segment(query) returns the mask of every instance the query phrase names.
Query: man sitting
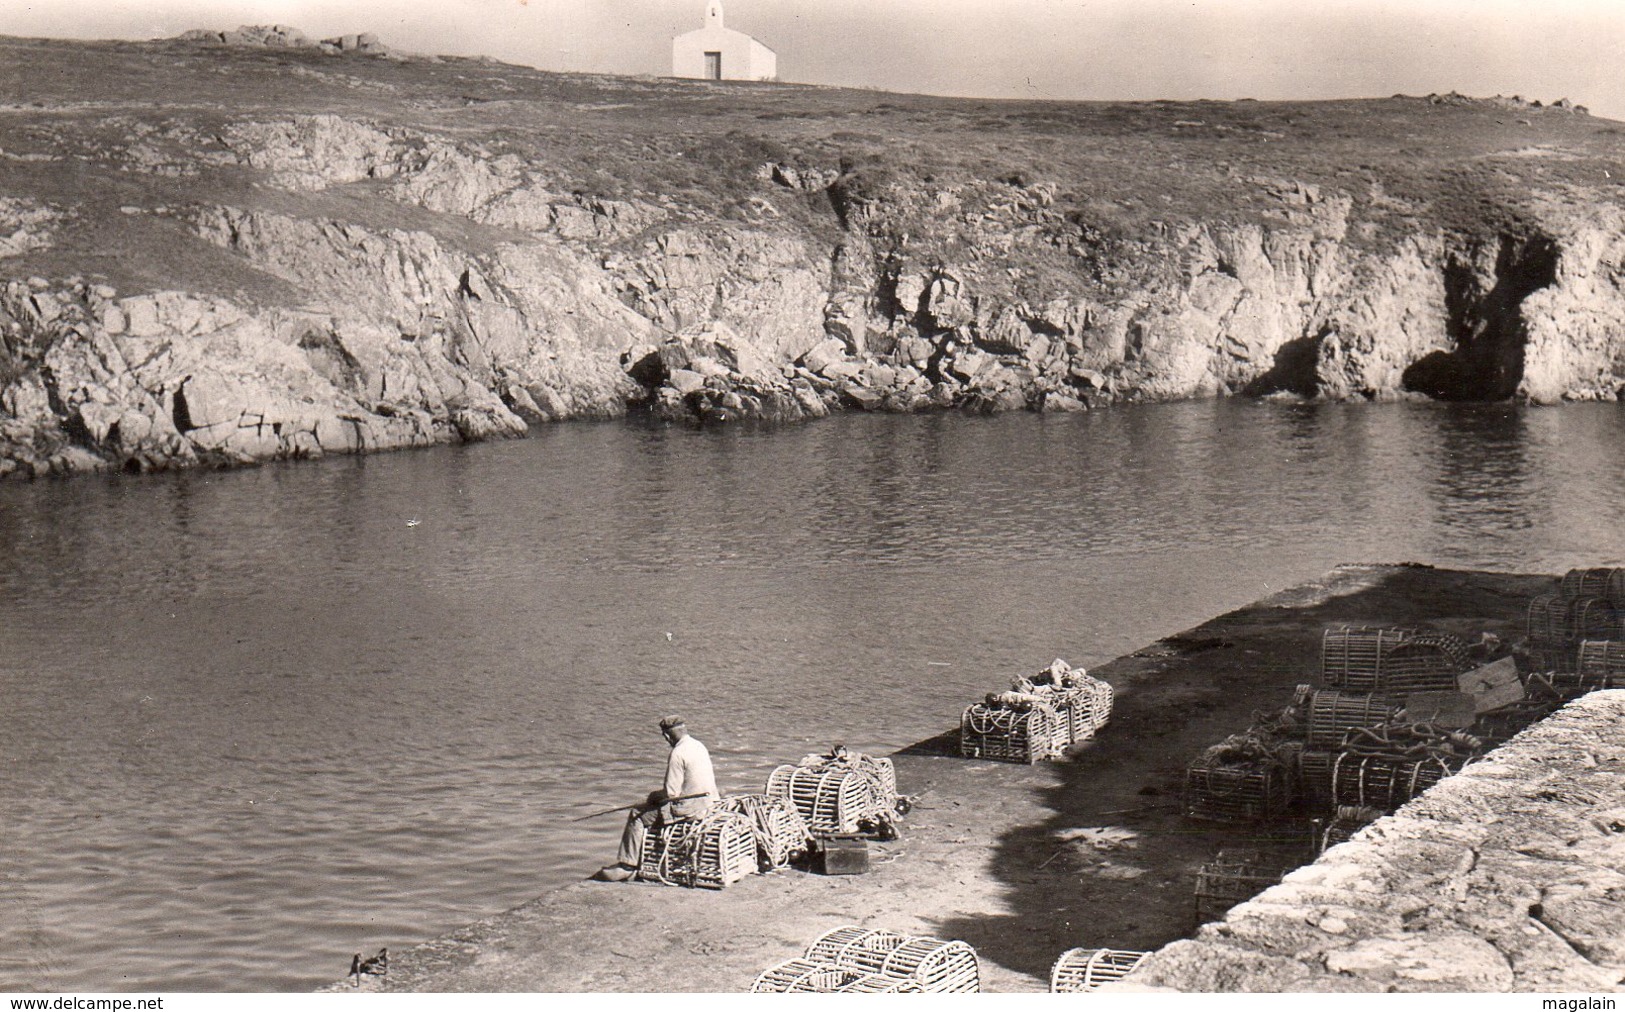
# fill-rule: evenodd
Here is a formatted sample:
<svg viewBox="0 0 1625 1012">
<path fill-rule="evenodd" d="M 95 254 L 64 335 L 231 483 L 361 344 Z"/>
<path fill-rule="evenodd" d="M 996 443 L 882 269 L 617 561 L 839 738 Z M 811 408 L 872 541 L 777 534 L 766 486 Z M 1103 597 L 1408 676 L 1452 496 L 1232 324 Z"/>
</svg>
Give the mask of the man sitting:
<svg viewBox="0 0 1625 1012">
<path fill-rule="evenodd" d="M 617 863 L 600 869 L 594 877 L 602 881 L 625 881 L 634 877 L 641 862 L 645 838 L 650 830 L 677 820 L 701 818 L 707 814 L 719 794 L 708 749 L 697 739 L 688 734 L 684 721 L 680 716 L 672 715 L 661 719 L 659 726 L 670 747 L 663 788 L 652 792 L 644 803 L 634 808 L 629 814 L 620 845 Z"/>
</svg>

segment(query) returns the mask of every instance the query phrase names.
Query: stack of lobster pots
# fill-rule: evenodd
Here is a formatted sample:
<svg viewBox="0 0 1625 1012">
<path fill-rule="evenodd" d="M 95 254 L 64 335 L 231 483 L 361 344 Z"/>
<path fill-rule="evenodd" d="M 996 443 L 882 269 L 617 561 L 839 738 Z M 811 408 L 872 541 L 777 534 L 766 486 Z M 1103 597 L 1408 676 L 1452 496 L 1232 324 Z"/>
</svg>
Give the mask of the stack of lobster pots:
<svg viewBox="0 0 1625 1012">
<path fill-rule="evenodd" d="M 1252 727 L 1206 750 L 1185 771 L 1185 811 L 1190 818 L 1233 823 L 1259 823 L 1283 820 L 1294 805 L 1329 815 L 1338 804 L 1389 811 L 1478 755 L 1482 744 L 1461 730 L 1474 722 L 1473 698 L 1462 691 L 1461 676 L 1477 667 L 1467 643 L 1449 633 L 1394 628 L 1342 627 L 1325 630 L 1322 643 L 1319 686 L 1299 685 L 1291 704 L 1272 714 L 1258 714 Z M 1521 700 L 1524 693 L 1509 660 L 1505 677 L 1512 679 L 1511 695 Z"/>
<path fill-rule="evenodd" d="M 838 744 L 829 753 L 804 756 L 798 763 L 781 765 L 772 771 L 763 791 L 766 798 L 788 804 L 812 837 L 866 835 L 893 839 L 896 834 L 896 819 L 904 805 L 898 792 L 894 767 L 890 759 L 850 751 Z"/>
<path fill-rule="evenodd" d="M 983 702 L 970 705 L 961 716 L 960 748 L 962 756 L 1029 764 L 1062 756 L 1069 746 L 1093 737 L 1108 722 L 1115 696 L 1111 684 L 1089 675 L 1083 667 L 1074 668 L 1059 658 L 1037 674 L 1015 678 L 1009 691 L 988 693 Z"/>
<path fill-rule="evenodd" d="M 1187 767 L 1185 779 L 1185 811 L 1190 818 L 1229 823 L 1254 823 L 1274 821 L 1284 817 L 1298 794 L 1295 777 L 1305 746 L 1307 703 L 1311 689 L 1301 685 L 1292 703 L 1276 713 L 1256 713 L 1251 727 L 1208 748 Z"/>
<path fill-rule="evenodd" d="M 1569 570 L 1553 592 L 1535 597 L 1529 604 L 1525 663 L 1531 671 L 1543 674 L 1540 687 L 1565 700 L 1596 689 L 1625 687 L 1625 568 L 1590 568 Z"/>
<path fill-rule="evenodd" d="M 813 838 L 813 833 L 806 820 L 789 797 L 773 796 L 764 793 L 731 796 L 719 799 L 714 810 L 736 814 L 749 820 L 753 833 L 759 870 L 767 872 L 787 867 L 793 860 L 806 856 Z"/>
<path fill-rule="evenodd" d="M 1324 631 L 1320 688 L 1309 695 L 1309 731 L 1300 763 L 1300 782 L 1313 809 L 1330 814 L 1338 806 L 1390 812 L 1482 753 L 1482 742 L 1464 730 L 1476 721 L 1475 697 L 1463 692 L 1463 676 L 1477 666 L 1467 643 L 1450 633 L 1346 626 Z M 1521 699 L 1524 692 L 1509 661 L 1505 676 L 1511 696 Z"/>
<path fill-rule="evenodd" d="M 801 956 L 774 965 L 757 976 L 749 991 L 759 993 L 813 992 L 830 993 L 972 993 L 980 991 L 979 961 L 973 948 L 965 942 L 910 935 L 886 930 L 846 926 L 828 931 L 814 940 Z"/>
<path fill-rule="evenodd" d="M 717 809 L 698 819 L 684 819 L 658 826 L 646 839 L 637 873 L 639 879 L 668 885 L 720 889 L 760 870 L 757 859 L 758 845 L 751 820 L 738 812 Z"/>
</svg>

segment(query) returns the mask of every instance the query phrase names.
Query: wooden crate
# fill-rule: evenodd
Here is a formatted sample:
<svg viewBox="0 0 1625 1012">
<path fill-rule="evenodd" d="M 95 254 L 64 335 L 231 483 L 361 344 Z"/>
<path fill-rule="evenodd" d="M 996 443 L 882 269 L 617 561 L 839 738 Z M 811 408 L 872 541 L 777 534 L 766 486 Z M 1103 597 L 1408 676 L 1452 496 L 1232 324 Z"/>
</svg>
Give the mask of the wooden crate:
<svg viewBox="0 0 1625 1012">
<path fill-rule="evenodd" d="M 790 799 L 762 794 L 728 796 L 717 803 L 717 809 L 736 813 L 750 820 L 756 841 L 758 863 L 763 871 L 786 867 L 793 860 L 806 854 L 812 839 L 811 830 Z"/>
<path fill-rule="evenodd" d="M 814 835 L 871 831 L 890 821 L 896 810 L 895 772 L 889 760 L 872 758 L 859 753 L 804 757 L 800 765 L 780 765 L 770 775 L 764 791 L 767 796 L 788 799 Z"/>
<path fill-rule="evenodd" d="M 736 812 L 714 811 L 701 818 L 676 821 L 655 827 L 646 837 L 637 878 L 672 885 L 721 889 L 757 871 L 757 847 L 751 821 Z"/>
<path fill-rule="evenodd" d="M 1388 694 L 1331 690 L 1315 690 L 1309 696 L 1307 744 L 1309 748 L 1333 748 L 1340 745 L 1347 731 L 1354 728 L 1376 726 L 1390 722 L 1400 708 L 1401 700 Z"/>
<path fill-rule="evenodd" d="M 1050 978 L 1050 993 L 1075 993 L 1092 992 L 1104 984 L 1120 980 L 1141 963 L 1149 953 L 1144 951 L 1120 950 L 1092 948 L 1074 948 L 1063 953 L 1052 967 Z"/>
<path fill-rule="evenodd" d="M 1323 632 L 1321 667 L 1321 682 L 1323 686 L 1351 691 L 1375 691 L 1379 689 L 1384 655 L 1389 649 L 1415 634 L 1411 629 L 1365 627 L 1332 627 Z"/>
<path fill-rule="evenodd" d="M 1191 763 L 1186 770 L 1184 797 L 1185 813 L 1189 818 L 1232 823 L 1246 823 L 1272 821 L 1282 818 L 1292 801 L 1292 783 L 1285 766 L 1276 759 L 1255 759 L 1240 763 L 1222 764 L 1210 749 Z"/>
<path fill-rule="evenodd" d="M 1062 755 L 1067 735 L 1065 720 L 1051 707 L 1039 703 L 1020 710 L 977 703 L 967 707 L 962 715 L 960 741 L 962 756 L 1028 764 Z"/>
<path fill-rule="evenodd" d="M 1199 868 L 1194 892 L 1196 917 L 1200 924 L 1221 918 L 1232 907 L 1279 883 L 1288 869 L 1263 855 L 1248 851 L 1233 852 L 1221 850 L 1214 859 Z"/>
<path fill-rule="evenodd" d="M 1458 689 L 1457 677 L 1473 667 L 1467 642 L 1451 634 L 1423 632 L 1411 636 L 1389 648 L 1384 656 L 1377 690 L 1397 694 L 1421 691 L 1454 691 Z"/>
<path fill-rule="evenodd" d="M 965 942 L 906 935 L 883 930 L 845 926 L 825 933 L 811 943 L 804 954 L 807 959 L 831 963 L 846 969 L 901 978 L 914 982 L 923 993 L 971 993 L 980 991 L 979 965 L 974 949 Z"/>
<path fill-rule="evenodd" d="M 1367 807 L 1390 813 L 1446 777 L 1460 770 L 1467 760 L 1433 757 L 1412 759 L 1392 756 L 1373 756 L 1344 752 L 1339 754 L 1333 766 L 1332 783 L 1333 796 L 1338 804 Z"/>
</svg>

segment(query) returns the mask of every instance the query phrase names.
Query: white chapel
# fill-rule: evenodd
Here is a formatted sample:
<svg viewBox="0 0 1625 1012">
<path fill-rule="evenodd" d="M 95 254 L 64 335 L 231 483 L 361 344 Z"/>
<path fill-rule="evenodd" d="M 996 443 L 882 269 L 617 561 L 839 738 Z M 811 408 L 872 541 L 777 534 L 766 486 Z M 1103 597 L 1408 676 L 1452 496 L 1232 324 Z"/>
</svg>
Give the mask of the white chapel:
<svg viewBox="0 0 1625 1012">
<path fill-rule="evenodd" d="M 691 79 L 769 81 L 776 79 L 776 53 L 745 33 L 725 28 L 722 0 L 708 0 L 703 27 L 677 36 L 673 41 L 672 73 L 674 77 Z"/>
</svg>

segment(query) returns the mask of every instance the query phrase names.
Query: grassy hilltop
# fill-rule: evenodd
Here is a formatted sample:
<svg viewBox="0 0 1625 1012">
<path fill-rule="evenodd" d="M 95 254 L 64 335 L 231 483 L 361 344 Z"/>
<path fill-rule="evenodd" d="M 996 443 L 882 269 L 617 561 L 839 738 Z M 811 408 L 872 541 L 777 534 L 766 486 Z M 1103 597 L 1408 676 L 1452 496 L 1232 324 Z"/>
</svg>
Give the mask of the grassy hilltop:
<svg viewBox="0 0 1625 1012">
<path fill-rule="evenodd" d="M 0 400 L 13 458 L 32 470 L 259 458 L 483 437 L 554 417 L 613 414 L 641 401 L 675 417 L 799 417 L 842 406 L 902 410 L 955 405 L 1076 409 L 1109 400 L 1284 390 L 1307 396 L 1613 397 L 1621 380 L 1618 223 L 1625 204 L 1625 127 L 1570 106 L 1441 96 L 1319 102 L 1062 103 L 938 98 L 819 87 L 552 74 L 483 60 L 403 57 L 181 42 L 97 43 L 2 39 L 0 46 L 0 275 L 16 281 L 0 309 L 0 379 L 28 387 Z M 308 368 L 276 351 L 283 375 L 245 401 L 214 382 L 203 412 L 215 422 L 278 411 L 315 442 L 195 436 L 197 395 L 175 423 L 180 376 L 268 374 L 261 339 L 299 350 Z M 102 392 L 51 390 L 63 369 L 43 368 L 52 349 L 97 335 L 157 342 L 186 362 L 151 374 L 93 351 Z M 75 397 L 148 419 L 140 439 L 78 417 Z M 412 395 L 391 401 L 390 369 L 410 372 Z M 54 314 L 22 305 L 45 291 Z M 202 360 L 175 342 L 210 343 Z"/>
</svg>

